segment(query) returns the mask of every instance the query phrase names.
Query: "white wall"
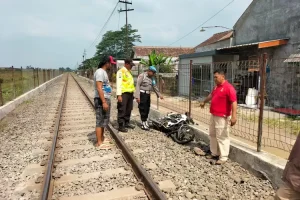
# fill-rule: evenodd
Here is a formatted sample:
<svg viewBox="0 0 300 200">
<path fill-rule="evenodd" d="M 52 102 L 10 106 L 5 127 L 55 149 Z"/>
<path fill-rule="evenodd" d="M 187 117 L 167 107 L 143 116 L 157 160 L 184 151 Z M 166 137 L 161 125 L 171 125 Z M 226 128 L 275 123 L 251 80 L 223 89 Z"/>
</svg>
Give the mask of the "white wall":
<svg viewBox="0 0 300 200">
<path fill-rule="evenodd" d="M 207 56 L 205 57 L 198 57 L 190 58 L 180 59 L 179 63 L 178 72 L 178 79 L 179 83 L 178 85 L 179 95 L 184 95 L 184 96 L 189 94 L 189 86 L 190 76 L 190 72 L 189 68 L 190 60 L 192 60 L 193 64 L 199 64 L 212 63 L 213 59 L 213 57 L 211 56 Z"/>
<path fill-rule="evenodd" d="M 213 62 L 213 57 L 211 56 L 206 56 L 204 57 L 200 57 L 188 58 L 180 59 L 180 61 L 179 65 L 183 65 L 191 63 L 190 62 L 191 59 L 194 64 L 197 63 L 195 64 L 209 63 Z"/>
</svg>

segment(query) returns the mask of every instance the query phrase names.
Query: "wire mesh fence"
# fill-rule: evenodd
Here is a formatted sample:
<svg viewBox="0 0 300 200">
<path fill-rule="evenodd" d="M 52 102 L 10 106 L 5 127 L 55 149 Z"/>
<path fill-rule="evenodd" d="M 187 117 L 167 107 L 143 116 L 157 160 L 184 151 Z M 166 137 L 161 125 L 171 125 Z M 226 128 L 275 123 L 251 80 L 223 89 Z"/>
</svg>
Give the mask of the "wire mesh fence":
<svg viewBox="0 0 300 200">
<path fill-rule="evenodd" d="M 185 65 L 180 65 L 178 74 L 175 81 L 165 81 L 165 85 L 173 85 L 177 90 L 172 93 L 164 93 L 166 100 L 158 102 L 160 106 L 164 107 L 176 112 L 190 112 L 192 117 L 208 127 L 210 114 L 209 111 L 209 104 L 202 110 L 198 104 L 214 89 L 213 72 L 217 69 L 222 69 L 225 71 L 227 80 L 235 87 L 237 93 L 238 109 L 238 121 L 231 131 L 232 135 L 244 140 L 257 144 L 258 150 L 261 145 L 267 147 L 273 147 L 288 152 L 290 151 L 300 130 L 300 67 L 299 62 L 291 62 L 287 59 L 275 59 L 269 60 L 260 59 L 258 60 L 251 60 L 228 62 L 206 63 L 192 63 Z M 264 83 L 261 82 L 265 79 Z M 264 102 L 262 106 L 261 102 Z"/>
<path fill-rule="evenodd" d="M 152 106 L 157 109 L 163 108 L 172 111 L 182 113 L 188 113 L 196 120 L 200 122 L 202 127 L 208 128 L 210 119 L 209 104 L 203 109 L 200 108 L 200 103 L 213 90 L 215 86 L 213 78 L 213 74 L 216 69 L 222 69 L 226 74 L 226 80 L 235 87 L 237 96 L 238 108 L 237 115 L 238 121 L 231 131 L 232 137 L 245 142 L 249 142 L 253 145 L 257 145 L 257 150 L 260 151 L 262 146 L 281 150 L 288 153 L 291 149 L 300 130 L 300 58 L 288 59 L 267 59 L 265 56 L 258 59 L 238 61 L 202 63 L 179 64 L 177 72 L 171 73 L 156 73 L 156 81 L 160 90 L 164 96 L 164 100 L 158 100 L 155 94 L 151 96 Z M 131 69 L 136 83 L 137 76 L 148 69 L 140 65 Z M 78 71 L 78 74 L 93 79 L 93 75 L 96 69 L 90 69 L 92 70 Z M 115 75 L 117 71 L 116 67 L 109 71 L 109 77 L 114 87 Z"/>
<path fill-rule="evenodd" d="M 60 70 L 52 69 L 28 68 L 2 67 L 0 69 L 0 106 L 1 106 L 10 101 L 23 94 L 56 77 L 63 73 Z"/>
</svg>

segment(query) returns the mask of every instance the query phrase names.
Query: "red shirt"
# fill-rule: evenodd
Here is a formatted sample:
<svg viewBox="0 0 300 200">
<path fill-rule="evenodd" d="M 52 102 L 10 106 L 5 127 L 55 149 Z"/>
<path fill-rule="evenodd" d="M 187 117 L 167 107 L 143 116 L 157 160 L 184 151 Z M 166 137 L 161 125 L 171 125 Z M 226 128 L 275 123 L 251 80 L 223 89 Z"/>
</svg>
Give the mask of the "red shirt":
<svg viewBox="0 0 300 200">
<path fill-rule="evenodd" d="M 213 115 L 221 117 L 227 117 L 231 115 L 232 105 L 233 102 L 237 101 L 236 94 L 236 92 L 234 88 L 231 84 L 226 81 L 223 84 L 215 86 L 215 87 L 211 94 L 212 96 L 210 109 L 210 113 Z"/>
</svg>

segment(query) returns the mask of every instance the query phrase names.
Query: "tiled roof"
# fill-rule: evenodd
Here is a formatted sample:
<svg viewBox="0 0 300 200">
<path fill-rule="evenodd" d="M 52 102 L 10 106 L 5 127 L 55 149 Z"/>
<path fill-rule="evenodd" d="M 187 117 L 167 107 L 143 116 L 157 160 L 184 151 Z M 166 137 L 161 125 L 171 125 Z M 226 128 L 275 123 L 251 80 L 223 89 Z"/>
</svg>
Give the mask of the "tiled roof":
<svg viewBox="0 0 300 200">
<path fill-rule="evenodd" d="M 171 47 L 153 46 L 134 46 L 133 48 L 136 57 L 141 56 L 147 56 L 152 52 L 150 51 L 155 50 L 157 54 L 158 53 L 162 53 L 166 56 L 175 57 L 177 57 L 182 54 L 187 54 L 192 53 L 194 52 L 194 48 L 188 47 Z"/>
<path fill-rule="evenodd" d="M 227 31 L 214 34 L 213 36 L 208 39 L 197 46 L 195 48 L 203 47 L 217 42 L 228 39 L 233 36 L 233 31 L 229 30 L 231 31 Z"/>
</svg>

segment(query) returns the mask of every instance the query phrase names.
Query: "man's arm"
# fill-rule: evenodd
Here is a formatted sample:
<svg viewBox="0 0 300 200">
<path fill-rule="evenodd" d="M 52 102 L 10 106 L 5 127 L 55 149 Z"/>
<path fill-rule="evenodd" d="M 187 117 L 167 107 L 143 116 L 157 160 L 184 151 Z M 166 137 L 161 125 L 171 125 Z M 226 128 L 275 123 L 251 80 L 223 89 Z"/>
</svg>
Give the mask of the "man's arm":
<svg viewBox="0 0 300 200">
<path fill-rule="evenodd" d="M 234 126 L 236 124 L 237 120 L 237 99 L 236 92 L 233 86 L 232 86 L 229 91 L 229 101 L 232 102 L 232 107 L 231 122 L 231 126 Z"/>
<path fill-rule="evenodd" d="M 204 108 L 205 104 L 209 102 L 209 100 L 210 102 L 212 98 L 212 94 L 209 94 L 204 100 L 204 101 L 200 103 L 200 107 L 203 108 Z"/>
<path fill-rule="evenodd" d="M 236 101 L 232 103 L 232 109 L 231 122 L 231 126 L 234 126 L 236 124 L 237 118 L 237 102 Z"/>
<path fill-rule="evenodd" d="M 157 98 L 161 98 L 162 99 L 163 98 L 160 92 L 159 91 L 158 87 L 156 83 L 152 82 L 152 86 L 153 90 L 157 96 Z"/>
<path fill-rule="evenodd" d="M 99 95 L 99 99 L 100 98 L 102 103 L 106 103 L 105 96 L 104 98 L 104 93 L 102 88 L 103 86 L 103 82 L 99 81 L 96 81 L 97 90 Z"/>
<path fill-rule="evenodd" d="M 134 94 L 134 98 L 139 99 L 140 99 L 140 87 L 143 81 L 144 74 L 140 74 L 138 77 L 136 85 L 135 93 Z"/>
<path fill-rule="evenodd" d="M 212 95 L 210 93 L 205 99 L 203 102 L 205 104 L 211 101 L 212 97 Z"/>
<path fill-rule="evenodd" d="M 116 94 L 117 96 L 121 96 L 122 94 L 121 85 L 122 87 L 122 71 L 120 70 L 118 70 L 116 77 L 116 85 L 117 89 Z"/>
</svg>

